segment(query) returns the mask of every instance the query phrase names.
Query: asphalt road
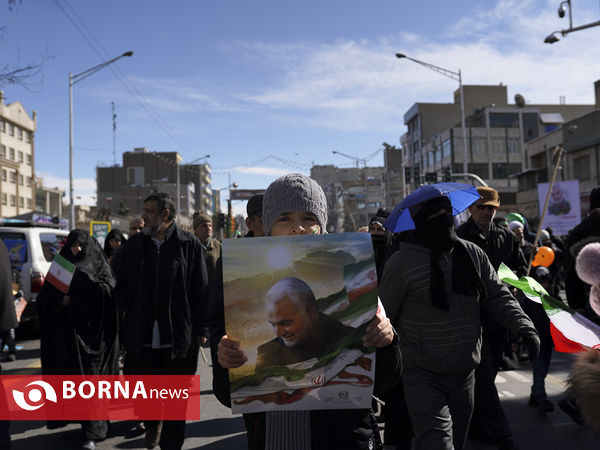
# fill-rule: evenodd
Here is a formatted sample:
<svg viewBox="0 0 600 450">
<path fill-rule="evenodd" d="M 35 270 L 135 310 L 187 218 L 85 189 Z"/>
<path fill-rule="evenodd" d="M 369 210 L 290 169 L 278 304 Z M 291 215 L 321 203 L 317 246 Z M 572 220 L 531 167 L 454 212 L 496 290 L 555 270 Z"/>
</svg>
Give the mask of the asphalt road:
<svg viewBox="0 0 600 450">
<path fill-rule="evenodd" d="M 538 415 L 537 410 L 527 405 L 531 382 L 531 372 L 529 364 L 525 363 L 517 370 L 500 372 L 496 380 L 506 414 L 510 421 L 514 437 L 522 449 L 562 450 L 566 449 L 589 450 L 600 448 L 600 436 L 589 429 L 576 424 L 558 408 L 558 400 L 563 397 L 564 385 L 573 356 L 554 352 L 551 374 L 547 378 L 546 386 L 549 396 L 556 406 L 556 410 L 544 416 Z M 187 423 L 185 449 L 233 450 L 246 448 L 245 430 L 241 416 L 234 415 L 217 401 L 212 392 L 210 365 L 200 357 L 198 369 L 201 379 L 201 420 Z M 76 449 L 80 447 L 82 437 L 79 425 L 73 424 L 59 430 L 48 430 L 43 421 L 17 421 L 10 424 L 14 450 L 48 449 L 55 450 Z M 2 374 L 40 374 L 39 349 L 39 340 L 35 339 L 19 340 L 18 360 L 11 362 L 2 362 Z M 133 449 L 144 448 L 143 436 L 135 433 L 136 421 L 112 422 L 108 439 L 97 444 L 97 449 Z M 493 450 L 495 446 L 470 439 L 467 444 L 467 450 Z M 204 349 L 206 356 L 210 362 L 209 349 Z"/>
</svg>

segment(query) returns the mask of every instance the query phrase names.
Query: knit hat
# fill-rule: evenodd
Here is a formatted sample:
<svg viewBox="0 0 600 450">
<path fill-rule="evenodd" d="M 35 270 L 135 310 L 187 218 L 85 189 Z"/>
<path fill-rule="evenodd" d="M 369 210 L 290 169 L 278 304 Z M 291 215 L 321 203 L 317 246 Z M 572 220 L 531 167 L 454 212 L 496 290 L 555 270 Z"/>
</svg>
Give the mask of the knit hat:
<svg viewBox="0 0 600 450">
<path fill-rule="evenodd" d="M 195 230 L 197 226 L 198 226 L 202 223 L 208 222 L 212 222 L 212 219 L 205 213 L 201 211 L 196 211 L 193 216 L 193 229 Z"/>
<path fill-rule="evenodd" d="M 323 231 L 326 231 L 327 219 L 327 202 L 323 190 L 315 180 L 299 173 L 292 173 L 283 176 L 277 179 L 270 184 L 265 193 L 263 198 L 262 213 L 262 219 L 265 235 L 269 236 L 272 228 L 277 218 L 284 212 L 299 211 L 304 211 L 312 213 L 316 216 Z"/>
</svg>

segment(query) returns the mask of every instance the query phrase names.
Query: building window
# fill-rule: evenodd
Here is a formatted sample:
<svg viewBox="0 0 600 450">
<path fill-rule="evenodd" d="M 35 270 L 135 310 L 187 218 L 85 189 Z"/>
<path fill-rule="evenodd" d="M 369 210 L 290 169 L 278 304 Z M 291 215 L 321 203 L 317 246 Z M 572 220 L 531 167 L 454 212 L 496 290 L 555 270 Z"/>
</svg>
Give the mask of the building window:
<svg viewBox="0 0 600 450">
<path fill-rule="evenodd" d="M 10 160 L 15 160 L 15 149 L 13 148 L 9 148 L 9 156 Z"/>
<path fill-rule="evenodd" d="M 16 206 L 16 199 L 15 195 L 10 195 L 10 206 Z"/>
<path fill-rule="evenodd" d="M 479 176 L 484 179 L 489 178 L 489 167 L 488 163 L 469 163 L 468 166 L 468 171 L 469 173 L 473 173 Z"/>
<path fill-rule="evenodd" d="M 14 184 L 16 183 L 16 173 L 11 171 L 10 174 L 10 182 Z"/>
<path fill-rule="evenodd" d="M 18 153 L 18 161 L 19 163 L 23 163 L 23 153 L 24 152 L 20 151 Z"/>
<path fill-rule="evenodd" d="M 508 178 L 510 175 L 518 173 L 521 171 L 521 163 L 492 163 L 492 178 L 497 179 Z"/>
<path fill-rule="evenodd" d="M 487 155 L 487 139 L 483 137 L 473 137 L 472 140 L 471 144 L 472 146 L 472 150 L 474 154 L 480 154 Z"/>
<path fill-rule="evenodd" d="M 519 128 L 519 122 L 518 113 L 490 113 L 489 116 L 490 124 L 490 128 Z"/>
<path fill-rule="evenodd" d="M 3 133 L 7 132 L 6 131 L 6 122 L 3 120 L 1 120 L 0 123 L 0 131 Z"/>
<path fill-rule="evenodd" d="M 19 127 L 17 127 L 17 135 L 18 139 L 22 141 L 23 139 L 23 130 Z"/>
<path fill-rule="evenodd" d="M 27 154 L 26 157 L 26 164 L 30 166 L 32 165 L 32 156 L 29 154 Z"/>
<path fill-rule="evenodd" d="M 9 124 L 9 134 L 10 136 L 14 136 L 15 134 L 15 126 L 13 124 Z"/>
<path fill-rule="evenodd" d="M 574 178 L 580 180 L 580 181 L 589 180 L 591 176 L 590 163 L 590 159 L 589 155 L 588 155 L 573 159 L 573 170 Z"/>
<path fill-rule="evenodd" d="M 6 205 L 7 203 L 7 195 L 6 193 L 2 193 L 1 197 L 1 201 L 3 205 Z"/>
<path fill-rule="evenodd" d="M 32 139 L 32 134 L 31 132 L 27 132 L 26 135 L 26 141 L 27 143 L 31 143 Z"/>
<path fill-rule="evenodd" d="M 523 125 L 523 138 L 524 142 L 527 142 L 538 137 L 539 133 L 539 118 L 537 113 L 523 113 L 523 119 L 522 117 Z"/>
<path fill-rule="evenodd" d="M 443 157 L 443 158 L 450 157 L 451 155 L 451 141 L 448 139 L 444 141 L 442 145 L 443 149 L 442 153 Z"/>
<path fill-rule="evenodd" d="M 2 181 L 7 181 L 7 171 L 4 169 L 2 169 Z"/>
<path fill-rule="evenodd" d="M 18 177 L 20 187 L 21 186 L 25 185 L 24 184 L 24 179 L 23 175 L 19 174 Z"/>
<path fill-rule="evenodd" d="M 26 185 L 27 187 L 31 187 L 32 185 L 32 178 L 30 177 L 26 177 Z"/>
<path fill-rule="evenodd" d="M 20 196 L 22 197 L 19 197 L 19 207 L 23 208 L 24 206 L 24 197 Z"/>
<path fill-rule="evenodd" d="M 27 200 L 27 208 L 30 209 L 32 208 L 32 201 L 29 197 Z"/>
<path fill-rule="evenodd" d="M 4 145 L 0 145 L 0 157 L 5 158 L 6 158 L 6 146 Z"/>
</svg>

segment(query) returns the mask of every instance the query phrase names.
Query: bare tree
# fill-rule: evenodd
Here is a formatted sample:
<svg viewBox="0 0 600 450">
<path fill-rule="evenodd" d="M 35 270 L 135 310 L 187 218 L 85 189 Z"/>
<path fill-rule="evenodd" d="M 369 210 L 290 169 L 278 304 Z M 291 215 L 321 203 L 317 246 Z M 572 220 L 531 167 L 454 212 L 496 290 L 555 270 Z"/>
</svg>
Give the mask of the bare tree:
<svg viewBox="0 0 600 450">
<path fill-rule="evenodd" d="M 7 63 L 0 67 L 0 86 L 12 84 L 19 85 L 28 90 L 32 90 L 35 87 L 40 85 L 43 81 L 43 66 L 51 57 L 47 56 L 47 49 L 38 60 L 22 64 L 19 56 L 15 62 Z M 22 0 L 8 0 L 8 10 L 14 13 L 17 9 L 17 4 L 22 3 Z M 0 27 L 0 42 L 5 39 L 8 29 L 12 22 L 10 22 Z"/>
</svg>

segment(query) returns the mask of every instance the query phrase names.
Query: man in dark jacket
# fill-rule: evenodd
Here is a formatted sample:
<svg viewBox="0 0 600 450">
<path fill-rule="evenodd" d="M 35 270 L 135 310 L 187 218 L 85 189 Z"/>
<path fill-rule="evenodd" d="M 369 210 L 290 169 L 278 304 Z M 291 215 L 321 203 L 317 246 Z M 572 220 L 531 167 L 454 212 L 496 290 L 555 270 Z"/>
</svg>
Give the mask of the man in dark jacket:
<svg viewBox="0 0 600 450">
<path fill-rule="evenodd" d="M 488 439 L 494 442 L 502 449 L 516 448 L 509 425 L 500 403 L 497 390 L 494 382 L 502 361 L 502 355 L 507 338 L 506 329 L 502 326 L 484 310 L 482 314 L 482 323 L 483 335 L 481 364 L 475 370 L 475 393 L 474 402 L 475 406 L 470 431 L 474 434 Z M 526 275 L 527 263 L 520 248 L 519 241 L 512 232 L 495 224 L 493 219 L 500 204 L 499 193 L 491 187 L 478 187 L 477 191 L 482 197 L 469 208 L 471 216 L 467 222 L 458 227 L 457 235 L 461 238 L 474 243 L 486 253 L 496 272 L 502 262 L 519 275 Z"/>
<path fill-rule="evenodd" d="M 439 196 L 409 208 L 416 227 L 385 264 L 379 292 L 383 304 L 398 331 L 405 368 L 402 379 L 407 404 L 415 435 L 414 448 L 426 450 L 439 449 L 461 449 L 464 444 L 473 406 L 474 369 L 480 361 L 481 335 L 480 310 L 486 310 L 503 325 L 524 339 L 531 357 L 535 357 L 539 348 L 539 338 L 533 325 L 498 277 L 484 252 L 474 244 L 456 237 L 450 200 L 445 196 Z"/>
<path fill-rule="evenodd" d="M 132 236 L 111 261 L 117 282 L 114 296 L 123 320 L 123 342 L 126 352 L 127 363 L 131 374 L 166 375 L 190 375 L 196 373 L 198 350 L 198 337 L 202 335 L 204 316 L 207 306 L 207 274 L 204 254 L 199 239 L 178 227 L 174 222 L 176 213 L 174 201 L 165 193 L 157 193 L 149 196 L 144 200 L 143 209 L 144 228 L 142 232 Z M 161 448 L 181 448 L 184 440 L 185 421 L 146 421 L 146 448 L 154 448 L 159 440 Z"/>
</svg>

